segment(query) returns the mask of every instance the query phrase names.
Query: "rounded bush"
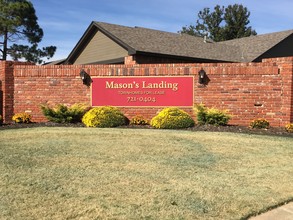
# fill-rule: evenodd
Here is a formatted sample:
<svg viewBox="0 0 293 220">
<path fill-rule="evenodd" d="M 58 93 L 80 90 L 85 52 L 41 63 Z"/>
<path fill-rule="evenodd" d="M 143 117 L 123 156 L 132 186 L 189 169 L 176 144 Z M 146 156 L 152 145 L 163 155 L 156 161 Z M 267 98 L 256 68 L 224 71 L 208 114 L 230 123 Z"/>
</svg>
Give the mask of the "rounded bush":
<svg viewBox="0 0 293 220">
<path fill-rule="evenodd" d="M 287 132 L 292 133 L 293 133 L 293 123 L 290 124 L 290 123 L 286 125 L 285 128 Z"/>
<path fill-rule="evenodd" d="M 167 129 L 176 129 L 192 127 L 196 124 L 189 114 L 182 110 L 176 107 L 169 107 L 171 108 L 167 108 L 163 109 L 158 115 L 156 115 L 151 121 L 150 125 L 156 128 Z"/>
<path fill-rule="evenodd" d="M 270 124 L 266 119 L 260 118 L 258 119 L 254 119 L 256 120 L 251 121 L 250 126 L 251 128 L 264 129 L 268 129 L 270 125 Z"/>
<path fill-rule="evenodd" d="M 29 114 L 25 112 L 21 113 L 18 113 L 13 116 L 12 119 L 15 123 L 31 123 L 32 116 Z"/>
<path fill-rule="evenodd" d="M 93 108 L 90 110 L 83 116 L 82 121 L 87 127 L 102 127 L 100 128 L 109 127 L 115 127 L 124 125 L 128 124 L 128 120 L 124 115 L 118 108 L 110 106 L 102 106 L 104 107 L 99 107 Z"/>
<path fill-rule="evenodd" d="M 148 125 L 148 120 L 146 119 L 141 115 L 137 115 L 135 116 L 130 120 L 130 124 L 135 125 Z"/>
</svg>

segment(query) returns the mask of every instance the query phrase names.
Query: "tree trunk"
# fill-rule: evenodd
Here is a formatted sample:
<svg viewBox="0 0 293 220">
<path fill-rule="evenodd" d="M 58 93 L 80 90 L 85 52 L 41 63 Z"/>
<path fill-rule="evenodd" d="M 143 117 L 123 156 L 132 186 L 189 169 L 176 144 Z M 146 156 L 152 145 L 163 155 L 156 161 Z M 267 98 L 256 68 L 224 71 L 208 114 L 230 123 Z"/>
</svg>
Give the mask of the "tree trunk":
<svg viewBox="0 0 293 220">
<path fill-rule="evenodd" d="M 2 59 L 5 60 L 7 59 L 7 49 L 8 35 L 7 28 L 5 31 L 4 29 L 4 34 L 3 49 L 3 54 Z"/>
</svg>

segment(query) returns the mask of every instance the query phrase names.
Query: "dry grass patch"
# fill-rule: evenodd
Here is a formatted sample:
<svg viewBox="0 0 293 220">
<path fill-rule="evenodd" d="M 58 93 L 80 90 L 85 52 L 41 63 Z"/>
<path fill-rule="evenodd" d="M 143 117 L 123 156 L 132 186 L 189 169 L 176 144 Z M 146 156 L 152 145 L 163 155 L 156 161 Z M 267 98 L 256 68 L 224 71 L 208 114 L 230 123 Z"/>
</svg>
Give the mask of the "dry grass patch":
<svg viewBox="0 0 293 220">
<path fill-rule="evenodd" d="M 240 219 L 285 201 L 293 199 L 293 191 L 292 138 L 226 133 L 218 133 L 144 129 L 100 129 L 78 128 L 31 128 L 31 129 L 0 130 L 0 219 Z"/>
</svg>

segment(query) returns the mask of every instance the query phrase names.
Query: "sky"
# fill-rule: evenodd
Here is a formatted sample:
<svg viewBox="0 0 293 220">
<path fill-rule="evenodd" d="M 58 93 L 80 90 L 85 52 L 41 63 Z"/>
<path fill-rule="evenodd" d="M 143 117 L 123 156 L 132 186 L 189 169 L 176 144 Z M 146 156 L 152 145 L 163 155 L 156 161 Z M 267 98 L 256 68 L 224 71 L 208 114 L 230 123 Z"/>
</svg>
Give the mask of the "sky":
<svg viewBox="0 0 293 220">
<path fill-rule="evenodd" d="M 80 39 L 92 21 L 104 22 L 132 27 L 137 26 L 176 33 L 182 29 L 182 27 L 191 25 L 196 23 L 198 12 L 207 6 L 212 9 L 217 5 L 226 6 L 236 4 L 241 4 L 246 7 L 250 12 L 250 25 L 259 34 L 269 33 L 293 29 L 293 0 L 238 0 L 240 1 L 227 0 L 218 1 L 208 0 L 118 0 L 31 0 L 34 6 L 40 27 L 44 30 L 44 36 L 42 41 L 39 45 L 40 47 L 53 45 L 57 47 L 57 51 L 51 60 L 56 60 L 66 58 Z"/>
</svg>

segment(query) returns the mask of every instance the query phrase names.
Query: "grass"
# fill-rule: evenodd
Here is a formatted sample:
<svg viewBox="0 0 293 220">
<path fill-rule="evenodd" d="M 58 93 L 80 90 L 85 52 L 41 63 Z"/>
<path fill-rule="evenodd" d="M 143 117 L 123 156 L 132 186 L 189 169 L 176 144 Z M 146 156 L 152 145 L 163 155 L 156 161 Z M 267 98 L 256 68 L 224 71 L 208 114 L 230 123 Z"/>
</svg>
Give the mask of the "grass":
<svg viewBox="0 0 293 220">
<path fill-rule="evenodd" d="M 243 219 L 276 205 L 293 199 L 293 168 L 292 159 L 293 155 L 292 138 L 239 134 L 146 129 L 101 129 L 79 128 L 32 128 L 0 131 L 0 219 L 191 219 Z"/>
</svg>

